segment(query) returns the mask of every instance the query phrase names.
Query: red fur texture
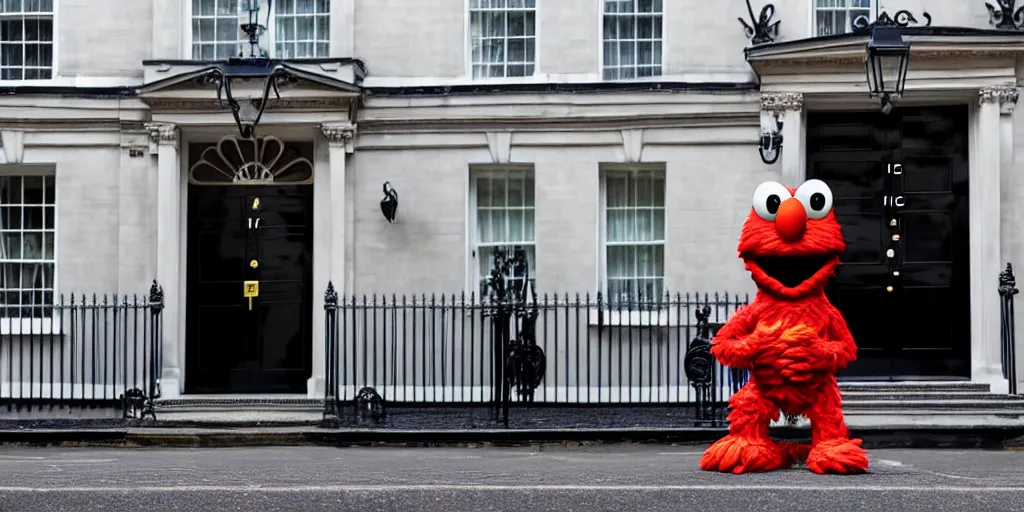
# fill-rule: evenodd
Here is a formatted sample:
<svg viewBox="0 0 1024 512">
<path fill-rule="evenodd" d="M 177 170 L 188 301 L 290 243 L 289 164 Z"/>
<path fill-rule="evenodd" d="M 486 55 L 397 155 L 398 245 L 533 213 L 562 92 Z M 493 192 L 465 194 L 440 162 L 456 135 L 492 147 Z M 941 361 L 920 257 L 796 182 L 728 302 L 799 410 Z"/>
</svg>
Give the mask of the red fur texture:
<svg viewBox="0 0 1024 512">
<path fill-rule="evenodd" d="M 868 458 L 859 439 L 851 439 L 843 417 L 842 402 L 835 374 L 856 358 L 856 346 L 844 318 L 825 296 L 824 287 L 839 263 L 839 256 L 845 248 L 840 227 L 832 212 L 817 220 L 807 218 L 805 231 L 799 239 L 784 240 L 771 220 L 764 220 L 752 210 L 742 229 L 739 251 L 758 288 L 754 301 L 736 312 L 719 331 L 713 341 L 712 354 L 728 367 L 750 370 L 751 380 L 730 399 L 729 434 L 706 450 L 700 462 L 701 469 L 731 473 L 761 472 L 788 467 L 803 460 L 814 473 L 856 474 L 868 471 Z M 819 257 L 823 265 L 809 278 L 794 286 L 786 286 L 765 272 L 757 262 L 760 257 Z M 812 437 L 810 446 L 775 442 L 769 435 L 770 422 L 779 418 L 780 409 L 788 415 L 804 415 L 810 420 Z"/>
</svg>

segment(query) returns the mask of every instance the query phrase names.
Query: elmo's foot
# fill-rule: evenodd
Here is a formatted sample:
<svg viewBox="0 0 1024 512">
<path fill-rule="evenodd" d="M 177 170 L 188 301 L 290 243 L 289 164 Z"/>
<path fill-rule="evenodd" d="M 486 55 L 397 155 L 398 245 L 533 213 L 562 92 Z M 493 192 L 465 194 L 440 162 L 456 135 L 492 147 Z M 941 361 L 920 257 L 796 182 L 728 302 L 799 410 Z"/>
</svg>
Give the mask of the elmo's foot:
<svg viewBox="0 0 1024 512">
<path fill-rule="evenodd" d="M 820 474 L 832 473 L 837 474 L 854 474 L 867 472 L 868 466 L 868 455 L 861 447 L 862 439 L 834 439 L 821 442 L 812 447 L 807 457 L 808 468 L 813 472 Z"/>
<path fill-rule="evenodd" d="M 737 474 L 769 471 L 792 465 L 793 461 L 789 453 L 778 445 L 770 440 L 751 439 L 730 434 L 713 444 L 704 454 L 700 462 L 700 466 L 703 470 Z"/>
</svg>

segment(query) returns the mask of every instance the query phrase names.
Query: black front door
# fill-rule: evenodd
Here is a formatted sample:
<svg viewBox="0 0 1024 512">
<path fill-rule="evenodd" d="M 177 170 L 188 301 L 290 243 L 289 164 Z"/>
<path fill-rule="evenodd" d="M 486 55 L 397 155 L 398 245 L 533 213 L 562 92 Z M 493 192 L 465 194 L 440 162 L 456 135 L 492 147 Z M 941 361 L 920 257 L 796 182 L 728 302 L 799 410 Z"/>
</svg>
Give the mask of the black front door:
<svg viewBox="0 0 1024 512">
<path fill-rule="evenodd" d="M 815 112 L 808 115 L 808 177 L 826 181 L 835 195 L 834 208 L 848 246 L 836 275 L 828 289 L 829 298 L 845 316 L 859 349 L 858 359 L 839 376 L 847 378 L 898 379 L 929 378 L 970 378 L 970 331 L 967 106 L 925 108 L 898 108 L 888 115 L 880 113 Z"/>
<path fill-rule="evenodd" d="M 186 393 L 304 393 L 311 371 L 312 185 L 276 186 L 213 186 L 189 185 L 186 332 Z M 246 297 L 246 283 L 257 283 L 258 296 Z"/>
</svg>

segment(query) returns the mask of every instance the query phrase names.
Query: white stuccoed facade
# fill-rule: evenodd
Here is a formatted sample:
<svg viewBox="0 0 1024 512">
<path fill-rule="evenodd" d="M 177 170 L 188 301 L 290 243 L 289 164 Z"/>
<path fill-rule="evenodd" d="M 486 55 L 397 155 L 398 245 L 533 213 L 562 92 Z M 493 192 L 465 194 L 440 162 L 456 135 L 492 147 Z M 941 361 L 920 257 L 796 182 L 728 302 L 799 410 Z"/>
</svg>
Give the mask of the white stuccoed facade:
<svg viewBox="0 0 1024 512">
<path fill-rule="evenodd" d="M 717 7 L 691 0 L 665 0 L 663 75 L 616 88 L 602 83 L 601 2 L 597 0 L 538 0 L 536 74 L 523 78 L 473 80 L 469 74 L 467 0 L 331 0 L 329 60 L 298 65 L 311 74 L 365 88 L 364 96 L 308 81 L 281 93 L 285 100 L 265 113 L 259 133 L 315 143 L 312 361 L 308 395 L 323 396 L 323 290 L 331 280 L 342 295 L 457 293 L 474 288 L 470 211 L 470 166 L 530 166 L 535 178 L 537 280 L 545 293 L 596 293 L 601 283 L 601 168 L 606 165 L 663 166 L 665 173 L 665 289 L 754 293 L 754 287 L 736 254 L 736 241 L 756 184 L 769 179 L 795 186 L 805 179 L 805 117 L 808 110 L 878 108 L 867 96 L 863 67 L 864 38 L 833 44 L 798 41 L 811 36 L 811 0 L 776 0 L 776 20 L 782 20 L 778 42 L 792 45 L 743 53 L 749 42 L 735 17 L 748 17 L 741 1 Z M 1 173 L 50 172 L 57 185 L 57 286 L 59 293 L 145 293 L 155 278 L 165 291 L 162 397 L 174 398 L 184 387 L 187 170 L 189 142 L 213 141 L 236 132 L 230 114 L 215 107 L 213 88 L 173 82 L 173 77 L 202 68 L 190 61 L 190 0 L 108 1 L 57 0 L 54 80 L 0 83 L 0 103 Z M 1003 37 L 924 37 L 916 39 L 904 105 L 970 104 L 971 379 L 1007 389 L 1000 372 L 998 274 L 1006 262 L 1024 262 L 1024 179 L 1024 120 L 1014 109 L 1024 38 L 1009 32 Z M 935 25 L 990 29 L 984 1 L 903 1 L 886 8 L 920 13 L 926 3 Z M 768 113 L 781 115 L 786 143 L 778 163 L 763 165 L 755 147 Z M 477 84 L 523 84 L 521 92 L 403 94 L 395 88 L 457 88 Z M 386 226 L 377 207 L 385 180 L 402 192 L 398 222 Z M 579 93 L 553 92 L 551 84 L 601 86 Z M 662 91 L 643 85 L 661 82 Z"/>
</svg>

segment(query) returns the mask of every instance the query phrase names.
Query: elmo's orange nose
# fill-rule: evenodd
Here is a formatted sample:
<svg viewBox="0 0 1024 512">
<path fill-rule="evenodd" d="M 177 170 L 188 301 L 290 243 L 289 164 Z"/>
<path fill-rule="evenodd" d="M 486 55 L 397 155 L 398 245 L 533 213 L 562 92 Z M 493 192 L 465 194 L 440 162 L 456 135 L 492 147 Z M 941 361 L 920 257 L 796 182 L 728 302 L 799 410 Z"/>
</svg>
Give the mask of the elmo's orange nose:
<svg viewBox="0 0 1024 512">
<path fill-rule="evenodd" d="M 806 229 L 807 215 L 802 203 L 797 198 L 789 198 L 782 202 L 776 214 L 775 227 L 778 234 L 785 240 L 791 242 L 799 240 L 803 235 Z"/>
</svg>

